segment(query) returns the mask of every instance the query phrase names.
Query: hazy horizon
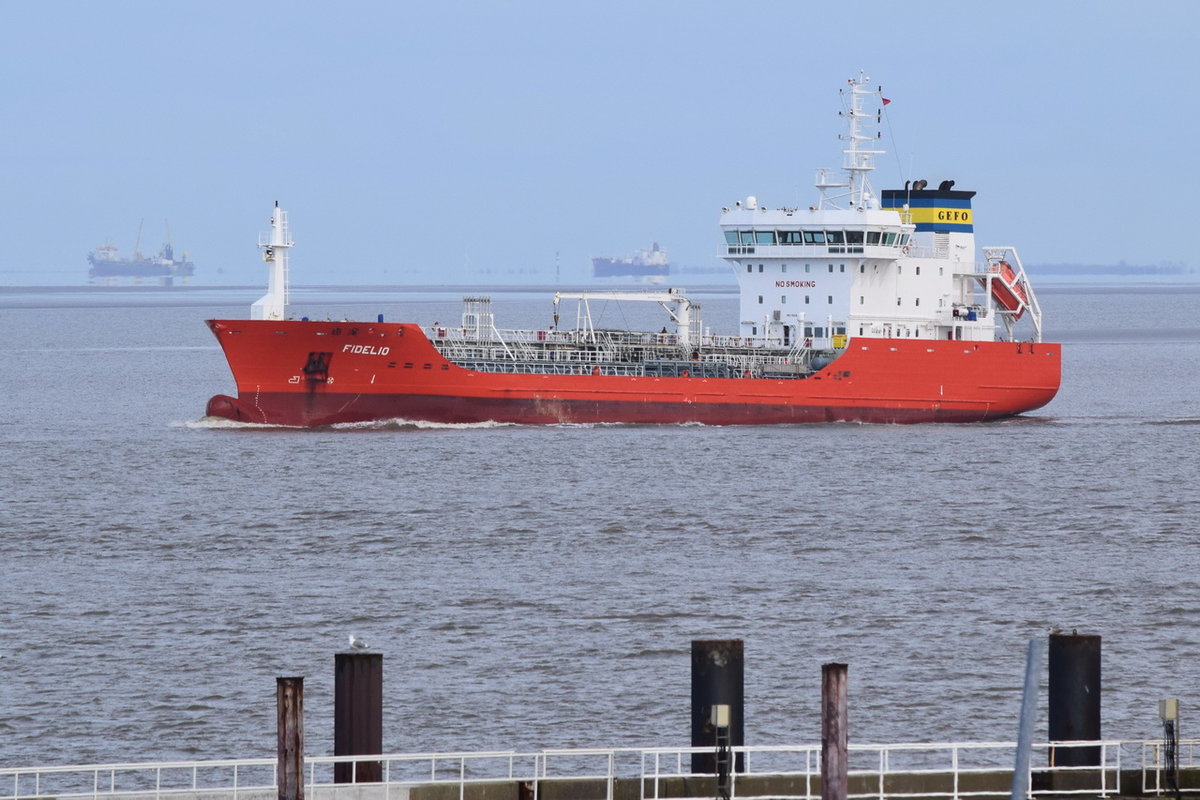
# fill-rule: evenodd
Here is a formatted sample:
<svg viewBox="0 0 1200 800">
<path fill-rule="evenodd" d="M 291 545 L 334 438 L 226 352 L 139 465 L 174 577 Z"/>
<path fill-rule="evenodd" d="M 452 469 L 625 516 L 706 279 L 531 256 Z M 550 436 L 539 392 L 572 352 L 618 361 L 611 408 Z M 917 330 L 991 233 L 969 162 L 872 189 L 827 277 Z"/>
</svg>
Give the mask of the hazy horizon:
<svg viewBox="0 0 1200 800">
<path fill-rule="evenodd" d="M 589 278 L 591 256 L 627 256 L 657 241 L 678 267 L 720 270 L 719 209 L 752 194 L 767 206 L 812 204 L 814 171 L 842 165 L 838 89 L 863 69 L 889 97 L 873 184 L 880 190 L 922 177 L 975 191 L 977 244 L 1016 245 L 1026 264 L 1198 265 L 1186 236 L 1188 208 L 1172 195 L 1196 185 L 1197 166 L 1170 143 L 1189 132 L 1198 113 L 1182 94 L 1200 72 L 1190 39 L 1197 13 L 1189 1 L 1073 6 L 1022 1 L 996 6 L 929 1 L 903 8 L 873 0 L 853 7 L 765 1 L 740 8 L 715 2 L 450 2 L 445 4 L 158 2 L 89 3 L 48 0 L 8 4 L 0 61 L 6 73 L 0 285 L 73 285 L 87 282 L 87 253 L 108 240 L 129 256 L 141 227 L 141 252 L 157 253 L 169 219 L 175 252 L 189 252 L 198 285 L 261 285 L 266 277 L 256 246 L 276 200 L 289 212 L 293 236 L 292 281 L 297 284 L 450 284 L 578 282 Z"/>
</svg>

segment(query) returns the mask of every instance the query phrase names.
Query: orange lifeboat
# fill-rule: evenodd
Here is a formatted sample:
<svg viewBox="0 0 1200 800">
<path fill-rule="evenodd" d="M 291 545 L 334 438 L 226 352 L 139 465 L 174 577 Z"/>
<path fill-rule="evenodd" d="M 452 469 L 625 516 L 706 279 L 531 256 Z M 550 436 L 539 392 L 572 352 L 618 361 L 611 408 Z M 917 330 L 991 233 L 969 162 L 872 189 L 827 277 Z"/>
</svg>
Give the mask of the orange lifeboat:
<svg viewBox="0 0 1200 800">
<path fill-rule="evenodd" d="M 992 294 L 998 304 L 1008 311 L 1015 312 L 1015 318 L 1020 319 L 1028 304 L 1027 294 L 1024 285 L 1018 278 L 1013 268 L 1009 262 L 1002 260 L 989 269 L 994 276 L 991 282 L 991 288 Z"/>
</svg>

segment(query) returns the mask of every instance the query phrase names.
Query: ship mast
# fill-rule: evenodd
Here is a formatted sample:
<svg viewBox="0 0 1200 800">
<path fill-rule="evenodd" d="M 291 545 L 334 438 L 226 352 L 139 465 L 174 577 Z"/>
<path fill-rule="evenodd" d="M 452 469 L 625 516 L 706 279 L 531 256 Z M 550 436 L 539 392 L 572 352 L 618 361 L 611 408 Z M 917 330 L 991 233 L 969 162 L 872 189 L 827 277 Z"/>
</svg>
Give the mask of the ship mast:
<svg viewBox="0 0 1200 800">
<path fill-rule="evenodd" d="M 251 306 L 251 319 L 281 320 L 285 318 L 288 301 L 288 249 L 293 246 L 287 222 L 287 213 L 281 209 L 277 200 L 270 222 L 271 232 L 259 235 L 258 246 L 263 249 L 263 259 L 268 265 L 268 292 Z"/>
<path fill-rule="evenodd" d="M 822 209 L 843 207 L 836 202 L 840 199 L 847 198 L 848 208 L 876 208 L 878 203 L 868 180 L 868 174 L 875 169 L 873 157 L 886 151 L 865 148 L 864 143 L 876 141 L 879 137 L 878 132 L 872 133 L 867 130 L 873 118 L 878 125 L 880 111 L 870 112 L 864 109 L 868 97 L 881 96 L 881 88 L 868 88 L 871 79 L 861 72 L 859 78 L 848 80 L 849 88 L 841 91 L 849 96 L 849 107 L 840 114 L 847 118 L 847 132 L 839 137 L 849 145 L 844 151 L 843 169 L 845 174 L 844 180 L 834 180 L 830 175 L 830 170 L 823 169 L 818 172 L 816 184 L 821 194 L 819 205 Z M 849 191 L 831 194 L 833 189 L 844 189 Z"/>
<path fill-rule="evenodd" d="M 132 260 L 139 260 L 143 257 L 140 252 L 140 243 L 144 222 L 144 216 L 139 223 L 139 228 L 132 255 Z"/>
</svg>

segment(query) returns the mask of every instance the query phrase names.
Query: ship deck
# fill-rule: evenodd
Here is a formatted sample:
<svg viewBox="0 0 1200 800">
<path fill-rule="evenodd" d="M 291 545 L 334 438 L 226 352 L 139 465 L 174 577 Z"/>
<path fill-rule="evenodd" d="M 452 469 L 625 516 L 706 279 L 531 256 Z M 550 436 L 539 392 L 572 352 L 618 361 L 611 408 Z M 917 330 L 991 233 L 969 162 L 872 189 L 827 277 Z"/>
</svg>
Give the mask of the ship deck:
<svg viewBox="0 0 1200 800">
<path fill-rule="evenodd" d="M 513 330 L 482 332 L 435 326 L 424 331 L 444 358 L 463 368 L 478 372 L 563 375 L 595 373 L 624 376 L 759 378 L 797 379 L 806 377 L 834 359 L 840 352 L 829 349 L 815 349 L 802 340 L 793 345 L 773 346 L 757 340 L 726 336 L 704 336 L 684 342 L 678 334 L 608 330 Z"/>
</svg>

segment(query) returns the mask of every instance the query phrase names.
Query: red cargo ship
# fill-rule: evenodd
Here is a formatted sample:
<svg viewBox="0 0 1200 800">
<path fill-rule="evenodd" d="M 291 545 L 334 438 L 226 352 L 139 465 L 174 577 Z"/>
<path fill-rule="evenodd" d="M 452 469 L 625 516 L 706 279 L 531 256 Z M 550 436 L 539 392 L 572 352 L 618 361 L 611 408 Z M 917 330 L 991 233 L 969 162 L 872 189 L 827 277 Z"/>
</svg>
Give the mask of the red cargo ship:
<svg viewBox="0 0 1200 800">
<path fill-rule="evenodd" d="M 553 327 L 542 330 L 498 330 L 487 297 L 465 297 L 461 324 L 429 328 L 410 323 L 287 320 L 287 252 L 291 245 L 285 213 L 276 206 L 270 235 L 259 241 L 271 269 L 267 294 L 253 306 L 251 320 L 209 320 L 234 375 L 238 397 L 217 395 L 207 403 L 209 416 L 292 427 L 395 419 L 444 423 L 700 423 L 716 425 L 852 421 L 882 423 L 973 422 L 1008 417 L 1041 407 L 1054 398 L 1060 383 L 1060 345 L 1041 342 L 1041 309 L 1014 247 L 983 248 L 983 262 L 976 263 L 970 191 L 954 190 L 950 180 L 931 190 L 923 179 L 877 196 L 866 179 L 878 151 L 863 150 L 860 143 L 877 139 L 863 129 L 880 117 L 866 105 L 881 96 L 862 76 L 846 88 L 848 131 L 844 173 L 818 172 L 819 201 L 808 208 L 766 209 L 753 196 L 722 211 L 723 257 L 732 265 L 740 285 L 740 324 L 735 334 L 714 335 L 701 323 L 700 308 L 681 290 L 555 294 Z M 658 302 L 670 326 L 659 332 L 596 330 L 588 305 L 595 299 Z M 575 328 L 559 327 L 558 306 L 564 299 L 579 303 Z"/>
</svg>

